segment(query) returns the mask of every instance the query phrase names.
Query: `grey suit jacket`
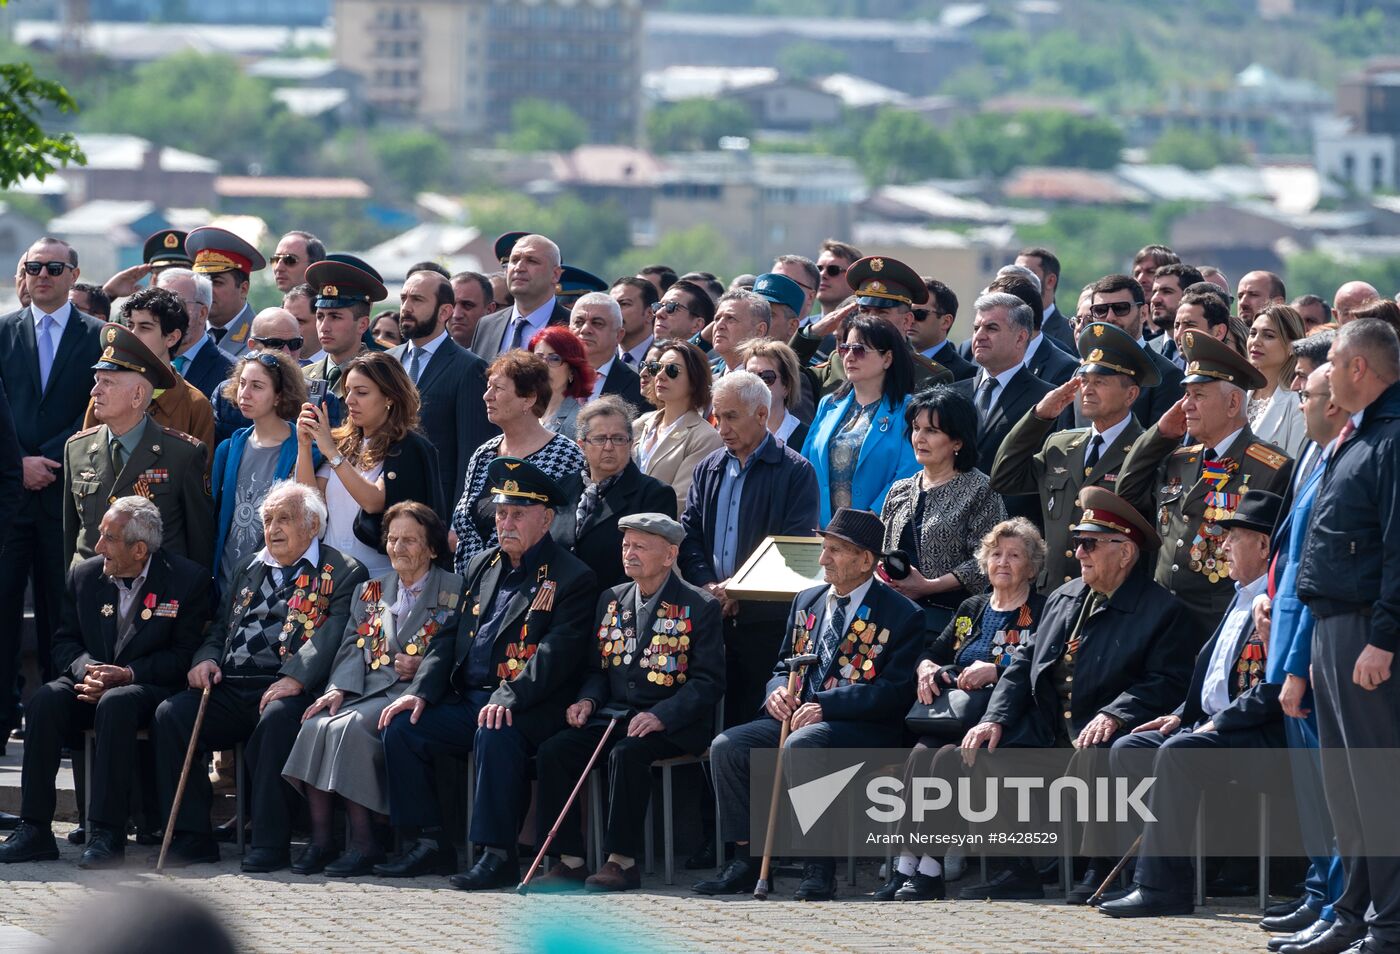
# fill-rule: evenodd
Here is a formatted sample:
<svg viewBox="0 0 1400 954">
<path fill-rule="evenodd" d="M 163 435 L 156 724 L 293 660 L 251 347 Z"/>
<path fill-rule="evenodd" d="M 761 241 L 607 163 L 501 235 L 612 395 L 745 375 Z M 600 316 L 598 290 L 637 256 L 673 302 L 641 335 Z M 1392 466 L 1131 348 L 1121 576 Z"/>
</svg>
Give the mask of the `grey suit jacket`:
<svg viewBox="0 0 1400 954">
<path fill-rule="evenodd" d="M 510 348 L 509 337 L 511 319 L 514 314 L 514 308 L 504 308 L 482 317 L 475 330 L 470 350 L 482 358 L 488 365 L 502 353 Z M 569 320 L 569 310 L 555 298 L 553 305 L 553 310 L 547 324 L 549 326 L 562 325 L 567 327 Z M 528 341 L 524 341 L 522 347 L 528 346 Z"/>
</svg>

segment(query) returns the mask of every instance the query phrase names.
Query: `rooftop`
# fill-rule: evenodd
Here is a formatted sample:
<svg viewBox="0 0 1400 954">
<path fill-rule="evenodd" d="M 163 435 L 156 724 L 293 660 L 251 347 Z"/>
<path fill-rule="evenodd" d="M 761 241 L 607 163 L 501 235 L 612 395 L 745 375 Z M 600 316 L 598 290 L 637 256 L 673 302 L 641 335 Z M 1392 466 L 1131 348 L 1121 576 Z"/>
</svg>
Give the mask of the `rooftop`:
<svg viewBox="0 0 1400 954">
<path fill-rule="evenodd" d="M 157 147 L 148 140 L 133 135 L 88 133 L 75 136 L 88 162 L 82 168 L 89 170 L 115 170 L 136 171 L 146 166 L 149 154 L 158 149 L 159 169 L 165 172 L 218 173 L 219 167 L 217 160 L 169 147 Z M 81 167 L 68 167 L 73 171 Z"/>
<path fill-rule="evenodd" d="M 809 17 L 747 16 L 648 12 L 646 20 L 646 34 L 679 33 L 695 36 L 796 36 L 808 39 L 828 42 L 848 40 L 885 40 L 901 43 L 912 41 L 946 40 L 954 37 L 955 31 L 929 21 Z"/>
<path fill-rule="evenodd" d="M 664 167 L 663 163 L 649 151 L 626 146 L 600 145 L 584 145 L 568 153 L 558 154 L 552 157 L 554 180 L 564 184 L 623 187 L 653 185 Z"/>
<path fill-rule="evenodd" d="M 220 176 L 215 181 L 215 193 L 226 198 L 321 199 L 367 199 L 372 194 L 369 185 L 359 178 L 250 176 Z"/>
</svg>

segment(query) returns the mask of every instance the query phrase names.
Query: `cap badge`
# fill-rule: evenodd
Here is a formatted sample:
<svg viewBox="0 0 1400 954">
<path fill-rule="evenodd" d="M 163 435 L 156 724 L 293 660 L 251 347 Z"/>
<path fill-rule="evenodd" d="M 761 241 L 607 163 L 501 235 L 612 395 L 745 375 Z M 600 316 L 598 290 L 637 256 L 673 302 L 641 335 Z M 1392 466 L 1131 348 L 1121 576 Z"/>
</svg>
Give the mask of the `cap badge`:
<svg viewBox="0 0 1400 954">
<path fill-rule="evenodd" d="M 337 286 L 331 285 L 326 285 L 322 287 L 322 296 L 325 297 L 332 298 L 339 297 L 339 290 Z"/>
<path fill-rule="evenodd" d="M 108 327 L 106 334 L 106 340 L 109 344 L 114 343 L 117 338 L 117 329 L 113 327 Z"/>
<path fill-rule="evenodd" d="M 1096 348 L 1091 350 L 1088 356 L 1088 361 L 1091 363 L 1096 363 L 1102 360 L 1104 356 L 1102 349 Z"/>
<path fill-rule="evenodd" d="M 882 282 L 876 281 L 871 281 L 865 286 L 865 290 L 871 292 L 878 293 L 886 291 L 886 287 Z"/>
<path fill-rule="evenodd" d="M 1103 325 L 1099 323 L 1095 323 L 1093 326 L 1093 334 L 1097 337 L 1102 337 L 1105 333 L 1105 329 Z"/>
<path fill-rule="evenodd" d="M 518 493 L 519 489 L 519 486 L 517 482 L 513 480 L 506 480 L 503 485 L 503 491 L 509 494 Z"/>
<path fill-rule="evenodd" d="M 504 465 L 508 470 L 512 471 L 519 468 L 518 467 L 522 465 L 519 463 L 504 463 Z"/>
<path fill-rule="evenodd" d="M 876 257 L 871 260 L 870 265 L 871 270 L 875 272 L 880 272 L 884 267 L 884 262 L 882 258 Z"/>
<path fill-rule="evenodd" d="M 1187 348 L 1194 347 L 1194 332 L 1188 330 L 1183 337 L 1183 346 Z"/>
<path fill-rule="evenodd" d="M 163 240 L 163 244 L 166 249 L 174 249 L 178 247 L 179 243 L 178 237 L 172 233 L 168 233 Z"/>
<path fill-rule="evenodd" d="M 103 360 L 109 360 L 115 357 L 115 353 L 113 347 L 107 347 L 104 351 L 102 357 Z"/>
</svg>

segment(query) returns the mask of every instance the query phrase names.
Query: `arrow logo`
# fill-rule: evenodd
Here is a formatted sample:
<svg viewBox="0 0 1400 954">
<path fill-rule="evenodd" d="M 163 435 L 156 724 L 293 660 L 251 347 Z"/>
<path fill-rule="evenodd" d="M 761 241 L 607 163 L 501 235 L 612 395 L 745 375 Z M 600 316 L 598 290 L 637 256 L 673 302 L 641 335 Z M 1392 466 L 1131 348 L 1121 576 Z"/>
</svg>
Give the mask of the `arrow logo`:
<svg viewBox="0 0 1400 954">
<path fill-rule="evenodd" d="M 788 794 L 802 832 L 804 836 L 812 829 L 857 774 L 865 763 L 861 762 L 855 765 L 790 788 Z"/>
</svg>

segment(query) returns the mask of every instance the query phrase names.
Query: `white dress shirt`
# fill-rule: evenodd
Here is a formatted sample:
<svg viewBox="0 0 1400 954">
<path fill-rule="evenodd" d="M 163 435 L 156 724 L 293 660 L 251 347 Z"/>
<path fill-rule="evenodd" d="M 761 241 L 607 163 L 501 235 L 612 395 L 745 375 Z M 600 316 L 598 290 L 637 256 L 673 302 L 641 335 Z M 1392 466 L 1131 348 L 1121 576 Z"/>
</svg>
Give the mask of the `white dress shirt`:
<svg viewBox="0 0 1400 954">
<path fill-rule="evenodd" d="M 1263 574 L 1248 584 L 1235 584 L 1236 596 L 1225 616 L 1205 676 L 1201 692 L 1201 708 L 1208 717 L 1212 717 L 1229 705 L 1229 682 L 1235 671 L 1235 663 L 1243 647 L 1244 641 L 1253 630 L 1252 611 L 1254 598 L 1266 590 L 1267 574 Z"/>
</svg>

